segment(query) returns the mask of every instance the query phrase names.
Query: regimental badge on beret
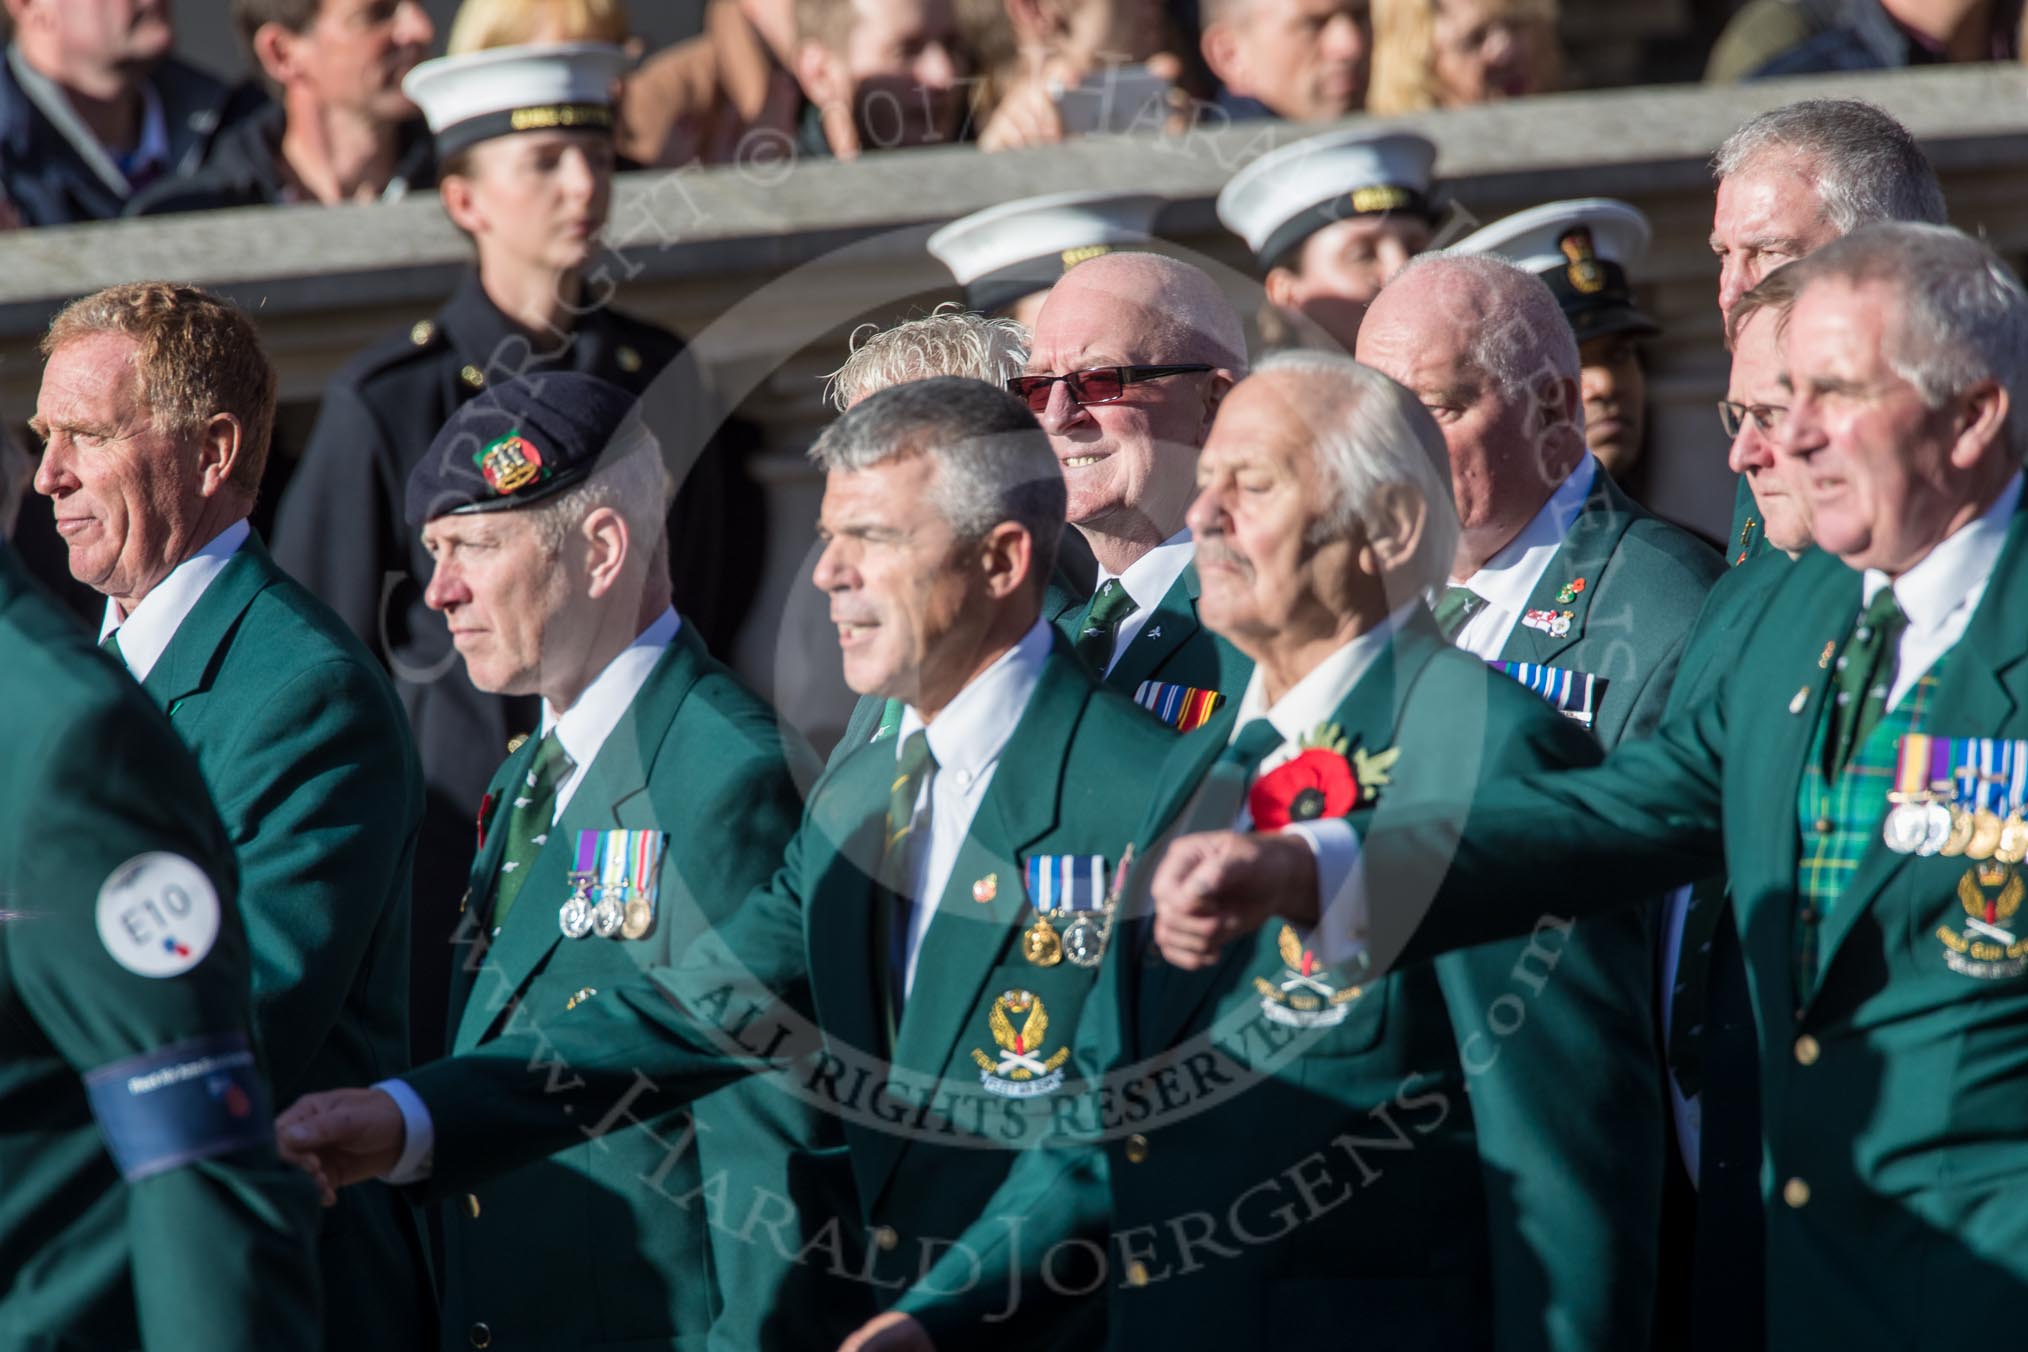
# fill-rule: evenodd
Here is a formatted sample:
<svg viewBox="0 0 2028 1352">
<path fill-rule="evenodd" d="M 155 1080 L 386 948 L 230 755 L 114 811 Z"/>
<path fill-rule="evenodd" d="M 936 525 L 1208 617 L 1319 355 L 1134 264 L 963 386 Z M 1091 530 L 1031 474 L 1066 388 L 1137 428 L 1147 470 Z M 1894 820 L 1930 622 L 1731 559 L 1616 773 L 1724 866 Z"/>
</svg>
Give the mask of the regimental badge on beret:
<svg viewBox="0 0 2028 1352">
<path fill-rule="evenodd" d="M 507 496 L 548 476 L 540 449 L 520 435 L 519 428 L 487 445 L 472 457 L 485 480 L 497 495 Z"/>
<path fill-rule="evenodd" d="M 1567 275 L 1571 286 L 1580 293 L 1590 295 L 1603 290 L 1607 283 L 1605 274 L 1597 261 L 1591 233 L 1588 227 L 1580 226 L 1565 232 L 1558 241 L 1559 247 L 1569 261 Z"/>
</svg>

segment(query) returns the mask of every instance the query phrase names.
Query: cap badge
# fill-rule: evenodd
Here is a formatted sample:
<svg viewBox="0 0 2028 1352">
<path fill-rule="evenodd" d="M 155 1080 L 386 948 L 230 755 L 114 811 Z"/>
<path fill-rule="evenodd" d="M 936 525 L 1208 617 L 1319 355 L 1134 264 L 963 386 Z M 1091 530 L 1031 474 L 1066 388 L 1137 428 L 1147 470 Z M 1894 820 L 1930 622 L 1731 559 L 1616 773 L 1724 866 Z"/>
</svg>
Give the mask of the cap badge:
<svg viewBox="0 0 2028 1352">
<path fill-rule="evenodd" d="M 1596 260 L 1591 233 L 1587 227 L 1577 227 L 1565 233 L 1559 240 L 1559 247 L 1568 260 L 1567 276 L 1572 287 L 1582 294 L 1595 294 L 1606 287 L 1605 273 Z"/>
<path fill-rule="evenodd" d="M 1410 205 L 1413 196 L 1406 188 L 1391 184 L 1380 184 L 1361 187 L 1353 190 L 1349 195 L 1349 201 L 1354 214 L 1377 214 L 1404 208 Z"/>
<path fill-rule="evenodd" d="M 1061 252 L 1061 263 L 1066 272 L 1077 264 L 1099 256 L 1105 255 L 1114 251 L 1111 245 L 1098 244 L 1067 249 Z"/>
<path fill-rule="evenodd" d="M 519 434 L 518 429 L 489 444 L 473 457 L 487 483 L 497 495 L 506 496 L 548 475 L 539 449 Z"/>
</svg>

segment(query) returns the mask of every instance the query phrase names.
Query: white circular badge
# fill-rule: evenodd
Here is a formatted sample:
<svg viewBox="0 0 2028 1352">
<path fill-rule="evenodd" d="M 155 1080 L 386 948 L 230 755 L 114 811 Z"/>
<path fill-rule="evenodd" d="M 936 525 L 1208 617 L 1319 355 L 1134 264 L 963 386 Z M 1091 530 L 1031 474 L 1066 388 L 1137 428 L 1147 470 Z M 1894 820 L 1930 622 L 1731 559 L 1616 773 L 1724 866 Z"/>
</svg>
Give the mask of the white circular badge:
<svg viewBox="0 0 2028 1352">
<path fill-rule="evenodd" d="M 160 978 L 177 976 L 194 968 L 211 950 L 221 925 L 218 893 L 205 872 L 188 859 L 165 851 L 138 855 L 113 872 L 102 887 L 97 900 L 97 928 L 104 947 L 121 966 L 143 977 Z"/>
</svg>

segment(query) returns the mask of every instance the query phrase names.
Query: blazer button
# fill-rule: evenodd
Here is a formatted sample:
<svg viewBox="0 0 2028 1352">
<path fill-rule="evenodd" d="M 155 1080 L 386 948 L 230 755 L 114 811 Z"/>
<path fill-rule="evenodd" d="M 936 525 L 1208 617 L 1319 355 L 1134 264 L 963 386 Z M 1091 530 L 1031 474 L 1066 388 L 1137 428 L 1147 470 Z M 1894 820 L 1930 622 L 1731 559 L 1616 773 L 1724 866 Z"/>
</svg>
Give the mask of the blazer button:
<svg viewBox="0 0 2028 1352">
<path fill-rule="evenodd" d="M 468 1332 L 468 1341 L 474 1349 L 484 1349 L 490 1346 L 492 1338 L 489 1326 L 482 1322 L 477 1322 L 472 1325 Z"/>
<path fill-rule="evenodd" d="M 1802 1066 L 1811 1066 L 1817 1062 L 1821 1053 L 1821 1048 L 1817 1039 L 1805 1033 L 1797 1039 L 1794 1045 L 1795 1060 Z"/>
<path fill-rule="evenodd" d="M 467 1194 L 464 1199 L 464 1208 L 468 1216 L 473 1219 L 477 1219 L 481 1213 L 481 1204 L 475 1194 Z"/>
<path fill-rule="evenodd" d="M 878 1248 L 884 1251 L 894 1251 L 900 1243 L 897 1231 L 890 1226 L 882 1225 L 875 1228 L 873 1232 L 873 1239 Z"/>
<path fill-rule="evenodd" d="M 1126 1138 L 1124 1145 L 1124 1155 L 1129 1163 L 1138 1164 L 1145 1161 L 1149 1153 L 1149 1142 L 1145 1135 L 1135 1133 Z"/>
<path fill-rule="evenodd" d="M 1800 1209 L 1806 1206 L 1810 1200 L 1811 1190 L 1807 1182 L 1799 1177 L 1793 1177 L 1784 1184 L 1782 1196 L 1785 1202 L 1791 1209 Z"/>
<path fill-rule="evenodd" d="M 1128 1286 L 1138 1288 L 1145 1287 L 1150 1279 L 1149 1272 L 1144 1262 L 1137 1260 L 1129 1263 L 1125 1273 Z"/>
<path fill-rule="evenodd" d="M 1833 834 L 1835 830 L 1835 823 L 1828 817 L 1820 817 L 1814 824 L 1816 833 L 1823 835 Z"/>
</svg>

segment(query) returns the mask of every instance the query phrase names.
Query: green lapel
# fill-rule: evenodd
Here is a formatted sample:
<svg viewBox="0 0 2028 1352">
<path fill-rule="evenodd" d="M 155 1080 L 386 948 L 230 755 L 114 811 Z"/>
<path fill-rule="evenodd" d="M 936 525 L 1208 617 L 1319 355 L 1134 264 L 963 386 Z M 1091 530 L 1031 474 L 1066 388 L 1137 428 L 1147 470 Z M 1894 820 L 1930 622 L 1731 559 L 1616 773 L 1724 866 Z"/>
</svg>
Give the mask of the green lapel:
<svg viewBox="0 0 2028 1352">
<path fill-rule="evenodd" d="M 1090 599 L 1089 595 L 1080 595 L 1079 590 L 1059 571 L 1052 574 L 1046 589 L 1041 618 L 1065 638 L 1074 642 L 1078 623 Z"/>
<path fill-rule="evenodd" d="M 1954 737 L 1997 736 L 2028 700 L 2028 669 L 2020 666 L 2028 650 L 2028 629 L 2020 621 L 2028 601 L 2028 546 L 2024 546 L 2028 513 L 2017 511 L 1985 592 L 1964 635 L 1949 656 L 1932 697 L 1927 730 L 1937 735 Z M 1895 854 L 1876 835 L 1827 920 L 1821 938 L 1826 978 L 1841 946 L 1857 922 L 1914 856 Z M 1820 993 L 1829 982 L 1825 979 L 1816 985 Z"/>
<path fill-rule="evenodd" d="M 485 953 L 476 981 L 475 998 L 467 1001 L 457 1030 L 455 1049 L 467 1050 L 490 1034 L 510 1000 L 518 996 L 558 943 L 565 942 L 557 923 L 557 909 L 567 897 L 579 831 L 620 829 L 626 802 L 644 790 L 669 727 L 701 673 L 702 646 L 687 623 L 659 659 L 631 705 L 605 741 L 533 862 L 519 902 Z M 498 851 L 489 851 L 497 868 Z M 570 942 L 607 942 L 589 939 Z"/>
<path fill-rule="evenodd" d="M 142 685 L 158 706 L 173 716 L 177 704 L 183 699 L 208 687 L 215 674 L 217 664 L 249 605 L 259 593 L 283 577 L 257 535 L 251 533 L 208 586 L 177 629 Z"/>
<path fill-rule="evenodd" d="M 1599 465 L 1585 502 L 1527 602 L 1526 610 L 1571 614 L 1570 627 L 1560 638 L 1517 620 L 1501 652 L 1501 660 L 1549 664 L 1583 638 L 1590 603 L 1601 575 L 1618 544 L 1636 518 L 1637 509 Z M 1573 592 L 1568 600 L 1559 599 L 1565 587 L 1583 579 L 1584 590 Z"/>
<path fill-rule="evenodd" d="M 1148 678 L 1200 628 L 1196 607 L 1200 586 L 1194 562 L 1185 568 L 1159 602 L 1146 623 L 1114 664 L 1104 681 L 1106 685 L 1131 697 Z"/>
<path fill-rule="evenodd" d="M 1396 745 L 1400 718 L 1409 691 L 1428 660 L 1446 646 L 1426 611 L 1416 611 L 1335 708 L 1329 721 L 1338 725 L 1351 750 L 1378 752 Z M 1228 945 L 1217 965 L 1191 974 L 1162 963 L 1141 966 L 1137 974 L 1140 980 L 1161 982 L 1162 988 L 1153 1004 L 1158 1012 L 1145 1027 L 1134 1027 L 1139 1000 L 1135 980 L 1122 978 L 1123 996 L 1135 1003 L 1122 1008 L 1123 1026 L 1134 1030 L 1139 1056 L 1151 1055 L 1170 1046 L 1208 996 L 1226 983 L 1235 964 L 1242 967 L 1252 961 L 1259 942 L 1274 943 L 1276 931 L 1258 936 L 1255 941 Z M 1213 758 L 1229 738 L 1230 722 L 1220 722 Z M 1205 763 L 1189 784 L 1192 793 L 1209 762 L 1200 748 L 1196 756 Z M 1185 831 L 1206 828 L 1185 819 L 1176 825 Z M 1148 852 L 1150 864 L 1160 856 L 1160 848 Z M 1223 829 L 1228 823 L 1216 823 L 1210 829 Z M 1177 827 L 1163 826 L 1164 835 Z"/>
<path fill-rule="evenodd" d="M 897 1068 L 935 1077 L 957 1052 L 957 1043 L 968 1034 L 966 1017 L 982 1004 L 989 974 L 1006 960 L 1028 910 L 1024 881 L 1027 848 L 1055 830 L 1068 750 L 1093 691 L 1092 681 L 1066 643 L 1058 639 L 998 761 L 918 954 L 915 981 L 898 1028 L 892 1059 Z M 870 1146 L 868 1206 L 876 1204 L 907 1141 L 903 1134 L 869 1133 L 852 1144 L 855 1156 Z M 991 873 L 999 877 L 993 900 L 984 904 L 973 900 L 973 883 Z"/>
</svg>

